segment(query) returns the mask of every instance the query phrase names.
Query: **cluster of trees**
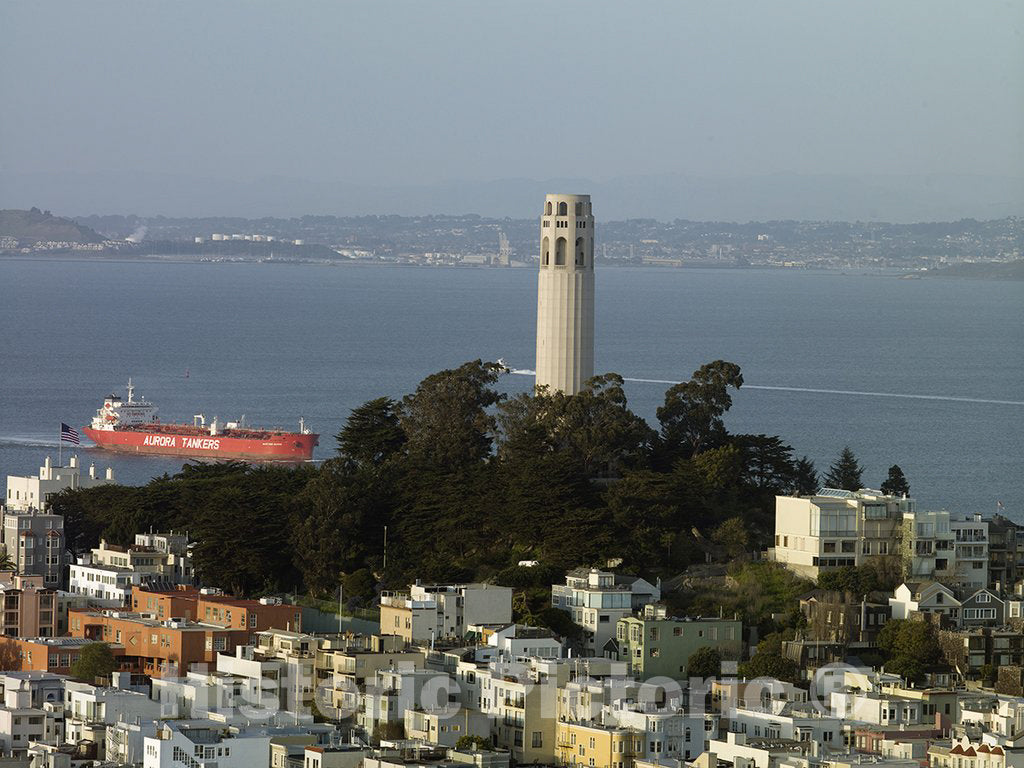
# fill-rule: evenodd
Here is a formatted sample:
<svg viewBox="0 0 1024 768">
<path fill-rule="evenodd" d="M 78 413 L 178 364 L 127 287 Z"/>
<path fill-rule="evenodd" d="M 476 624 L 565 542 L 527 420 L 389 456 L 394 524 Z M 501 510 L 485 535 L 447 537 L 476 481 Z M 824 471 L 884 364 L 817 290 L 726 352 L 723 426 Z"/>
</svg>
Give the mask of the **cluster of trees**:
<svg viewBox="0 0 1024 768">
<path fill-rule="evenodd" d="M 824 486 L 852 491 L 856 491 L 865 486 L 862 481 L 863 469 L 850 447 L 845 446 L 836 461 L 830 466 L 823 479 Z M 902 470 L 898 465 L 892 465 L 889 469 L 886 478 L 880 486 L 880 490 L 885 494 L 897 496 L 909 495 L 910 491 L 909 483 Z"/>
<path fill-rule="evenodd" d="M 776 435 L 728 433 L 722 420 L 743 380 L 739 366 L 719 360 L 700 367 L 691 378 L 668 389 L 654 428 L 628 409 L 622 378 L 612 373 L 593 378 L 576 396 L 547 391 L 508 397 L 494 387 L 503 369 L 480 360 L 430 375 L 400 401 L 381 397 L 354 409 L 337 437 L 338 455 L 317 467 L 250 466 L 242 464 L 186 465 L 180 474 L 156 478 L 143 487 L 108 486 L 61 493 L 52 500 L 54 511 L 64 515 L 70 544 L 81 552 L 102 538 L 128 544 L 135 532 L 152 528 L 186 530 L 195 541 L 196 568 L 204 580 L 239 594 L 295 590 L 328 597 L 341 586 L 353 601 L 370 600 L 379 586 L 402 586 L 412 578 L 447 580 L 494 578 L 522 585 L 520 613 L 544 623 L 542 593 L 566 568 L 618 558 L 624 569 L 651 577 L 676 573 L 711 550 L 734 557 L 766 544 L 772 532 L 775 494 L 815 492 L 819 484 L 814 465 Z M 519 560 L 538 560 L 551 571 L 524 573 Z"/>
<path fill-rule="evenodd" d="M 194 550 L 195 564 L 205 581 L 240 595 L 282 591 L 301 584 L 301 576 L 289 547 L 291 521 L 303 516 L 296 500 L 319 473 L 314 467 L 254 466 L 234 462 L 219 464 L 188 464 L 177 475 L 157 477 L 144 486 L 105 485 L 76 491 L 66 490 L 50 498 L 53 511 L 63 515 L 68 545 L 77 553 L 96 546 L 101 538 L 122 545 L 132 544 L 136 532 L 154 529 L 186 531 L 196 543 Z"/>
<path fill-rule="evenodd" d="M 888 621 L 879 633 L 878 642 L 879 649 L 885 655 L 885 671 L 900 675 L 912 682 L 920 682 L 929 667 L 942 662 L 943 656 L 936 629 L 931 623 L 919 621 L 897 619 Z"/>
<path fill-rule="evenodd" d="M 817 582 L 819 588 L 846 592 L 861 596 L 877 591 L 892 592 L 903 580 L 902 568 L 898 558 L 878 559 L 880 560 L 857 567 L 847 566 L 820 573 Z"/>
</svg>

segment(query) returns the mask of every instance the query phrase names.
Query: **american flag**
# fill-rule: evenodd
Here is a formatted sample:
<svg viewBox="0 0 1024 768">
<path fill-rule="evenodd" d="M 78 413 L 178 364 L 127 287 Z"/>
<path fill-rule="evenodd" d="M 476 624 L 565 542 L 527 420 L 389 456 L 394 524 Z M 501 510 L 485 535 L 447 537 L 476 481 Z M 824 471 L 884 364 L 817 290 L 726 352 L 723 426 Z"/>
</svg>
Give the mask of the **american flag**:
<svg viewBox="0 0 1024 768">
<path fill-rule="evenodd" d="M 78 431 L 65 423 L 61 423 L 61 431 L 60 438 L 61 442 L 68 442 L 76 445 L 80 445 L 80 436 Z"/>
</svg>

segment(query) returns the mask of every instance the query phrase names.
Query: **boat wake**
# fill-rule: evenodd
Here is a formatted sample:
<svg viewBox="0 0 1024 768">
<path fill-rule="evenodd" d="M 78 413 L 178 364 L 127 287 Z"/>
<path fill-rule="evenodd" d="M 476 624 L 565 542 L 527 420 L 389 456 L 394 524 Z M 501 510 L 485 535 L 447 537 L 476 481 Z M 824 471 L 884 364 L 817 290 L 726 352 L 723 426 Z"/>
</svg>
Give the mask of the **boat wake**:
<svg viewBox="0 0 1024 768">
<path fill-rule="evenodd" d="M 747 384 L 741 388 L 755 390 L 836 395 L 907 399 L 999 405 L 1024 406 L 1024 401 L 977 398 L 956 396 L 850 390 Z M 672 385 L 679 381 L 630 377 L 623 377 L 624 381 L 630 382 Z M 510 369 L 509 373 L 516 375 L 535 376 L 537 372 L 527 369 Z"/>
<path fill-rule="evenodd" d="M 0 445 L 15 445 L 29 447 L 49 447 L 56 448 L 60 446 L 59 440 L 53 439 L 48 440 L 41 437 L 18 435 L 0 435 Z"/>
</svg>

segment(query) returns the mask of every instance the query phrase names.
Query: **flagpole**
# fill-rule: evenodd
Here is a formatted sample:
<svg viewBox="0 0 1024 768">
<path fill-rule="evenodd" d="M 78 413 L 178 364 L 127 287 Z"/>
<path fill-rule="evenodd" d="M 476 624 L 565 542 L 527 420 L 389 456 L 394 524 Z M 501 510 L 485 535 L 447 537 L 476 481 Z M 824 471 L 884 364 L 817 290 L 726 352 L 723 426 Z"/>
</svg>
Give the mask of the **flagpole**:
<svg viewBox="0 0 1024 768">
<path fill-rule="evenodd" d="M 62 452 L 63 434 L 62 427 L 59 427 L 59 432 L 58 449 L 59 453 L 58 460 L 58 467 L 62 467 Z"/>
</svg>

